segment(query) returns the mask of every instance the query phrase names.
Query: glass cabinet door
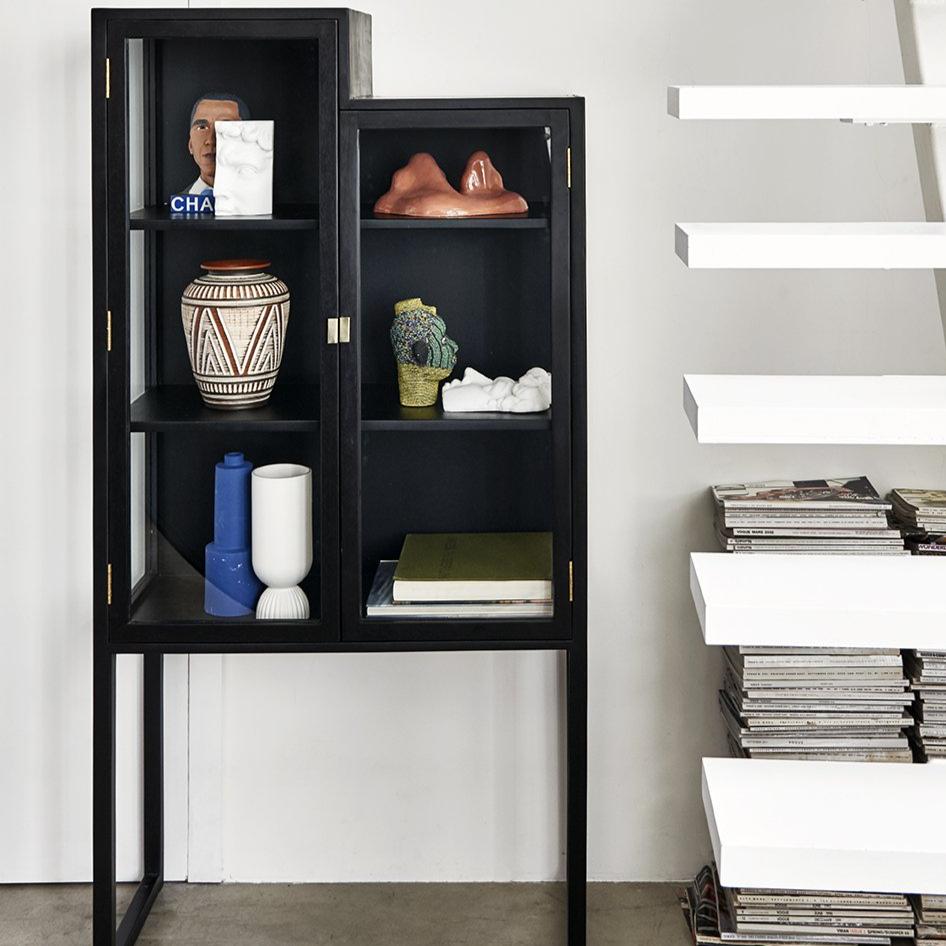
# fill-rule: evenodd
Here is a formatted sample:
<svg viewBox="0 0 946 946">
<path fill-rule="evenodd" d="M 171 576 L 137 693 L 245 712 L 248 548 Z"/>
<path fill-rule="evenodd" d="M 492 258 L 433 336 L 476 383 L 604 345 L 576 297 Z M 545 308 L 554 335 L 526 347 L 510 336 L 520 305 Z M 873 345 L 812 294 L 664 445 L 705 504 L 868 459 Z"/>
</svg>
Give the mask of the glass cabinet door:
<svg viewBox="0 0 946 946">
<path fill-rule="evenodd" d="M 337 312 L 336 57 L 334 23 L 302 20 L 169 20 L 143 18 L 109 23 L 108 177 L 109 423 L 109 552 L 112 588 L 111 633 L 117 640 L 189 643 L 337 640 L 338 569 L 337 424 L 338 348 L 326 342 L 326 315 Z M 215 182 L 216 214 L 170 200 L 174 194 L 202 200 Z M 272 174 L 272 206 L 260 212 L 269 188 Z M 217 122 L 244 122 L 224 130 Z"/>
<path fill-rule="evenodd" d="M 352 640 L 440 640 L 563 639 L 570 637 L 569 566 L 571 544 L 568 139 L 567 113 L 554 109 L 482 110 L 378 110 L 343 114 L 340 211 L 342 312 L 351 315 L 350 344 L 341 346 L 343 637 Z M 524 583 L 468 584 L 460 560 L 469 553 L 503 565 L 483 578 L 523 576 Z M 402 563 L 424 560 L 451 561 L 438 575 L 459 578 L 453 586 L 407 583 L 411 573 Z M 463 203 L 471 175 L 495 191 L 491 205 Z M 546 383 L 545 372 L 551 372 L 551 408 L 525 389 Z M 470 382 L 444 402 L 443 384 Z M 496 171 L 511 194 L 501 194 Z"/>
</svg>

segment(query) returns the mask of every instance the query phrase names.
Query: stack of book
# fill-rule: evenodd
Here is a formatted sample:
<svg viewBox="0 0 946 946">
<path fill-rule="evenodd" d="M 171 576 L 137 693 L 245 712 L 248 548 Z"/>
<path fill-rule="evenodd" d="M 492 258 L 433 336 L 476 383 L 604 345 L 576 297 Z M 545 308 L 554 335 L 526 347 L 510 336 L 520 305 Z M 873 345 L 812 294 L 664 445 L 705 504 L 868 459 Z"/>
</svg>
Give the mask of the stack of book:
<svg viewBox="0 0 946 946">
<path fill-rule="evenodd" d="M 736 757 L 891 762 L 911 762 L 913 758 L 906 732 L 915 722 L 909 710 L 914 698 L 904 677 L 901 653 L 894 649 L 833 649 L 741 646 L 724 648 L 725 660 L 724 684 L 719 696 L 731 752 Z"/>
<path fill-rule="evenodd" d="M 366 615 L 371 618 L 408 619 L 501 618 L 539 618 L 552 616 L 552 533 L 439 533 L 406 535 L 398 560 L 381 560 L 367 600 Z"/>
<path fill-rule="evenodd" d="M 723 943 L 752 944 L 873 944 L 887 946 L 896 938 L 912 938 L 914 934 L 914 913 L 909 901 L 903 894 L 740 888 L 727 888 L 720 885 L 714 864 L 703 868 L 686 891 L 680 902 L 694 942 L 698 946 Z"/>
<path fill-rule="evenodd" d="M 913 897 L 913 905 L 915 913 L 916 944 L 926 946 L 942 946 L 946 941 L 946 895 L 921 895 Z"/>
<path fill-rule="evenodd" d="M 911 680 L 911 686 L 917 697 L 914 709 L 917 723 L 914 732 L 915 743 L 920 757 L 923 761 L 946 759 L 946 651 L 911 650 L 905 652 L 904 661 L 906 670 Z"/>
<path fill-rule="evenodd" d="M 946 553 L 946 490 L 925 490 L 905 488 L 896 488 L 889 495 L 896 524 L 900 526 L 906 540 L 907 547 L 915 554 L 939 554 Z"/>
<path fill-rule="evenodd" d="M 889 525 L 887 516 L 892 504 L 882 499 L 865 476 L 824 480 L 776 481 L 742 484 L 724 484 L 711 488 L 715 504 L 717 537 L 724 551 L 743 553 L 826 554 L 907 554 L 900 530 Z"/>
</svg>

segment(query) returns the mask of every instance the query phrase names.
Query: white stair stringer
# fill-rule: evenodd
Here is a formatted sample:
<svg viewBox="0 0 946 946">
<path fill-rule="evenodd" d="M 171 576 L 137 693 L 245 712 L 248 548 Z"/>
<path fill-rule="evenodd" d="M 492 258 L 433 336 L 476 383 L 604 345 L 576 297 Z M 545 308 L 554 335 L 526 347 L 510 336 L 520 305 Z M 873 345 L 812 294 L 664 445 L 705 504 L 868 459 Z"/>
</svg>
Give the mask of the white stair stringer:
<svg viewBox="0 0 946 946">
<path fill-rule="evenodd" d="M 946 0 L 894 0 L 905 81 L 909 84 L 936 84 L 946 81 Z M 943 188 L 946 183 L 946 124 L 914 124 L 913 131 L 924 207 L 927 221 L 937 222 L 945 220 Z M 946 270 L 938 269 L 934 271 L 942 323 L 946 334 Z"/>
</svg>

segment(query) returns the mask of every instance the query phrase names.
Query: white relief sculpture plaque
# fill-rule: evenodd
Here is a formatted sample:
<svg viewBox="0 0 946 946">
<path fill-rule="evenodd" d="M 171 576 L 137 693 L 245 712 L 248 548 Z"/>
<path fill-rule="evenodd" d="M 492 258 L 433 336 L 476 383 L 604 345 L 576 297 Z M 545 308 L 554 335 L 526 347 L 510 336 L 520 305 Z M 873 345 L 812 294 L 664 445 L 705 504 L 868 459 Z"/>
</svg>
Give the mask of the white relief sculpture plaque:
<svg viewBox="0 0 946 946">
<path fill-rule="evenodd" d="M 541 368 L 535 367 L 526 372 L 518 381 L 502 376 L 492 379 L 467 366 L 462 379 L 446 382 L 441 389 L 444 412 L 488 412 L 495 411 L 517 413 L 542 412 L 551 406 L 551 373 Z"/>
<path fill-rule="evenodd" d="M 269 120 L 252 120 L 248 121 L 216 121 L 216 170 L 213 189 L 217 216 L 251 215 L 267 215 L 272 213 L 274 121 Z"/>
</svg>

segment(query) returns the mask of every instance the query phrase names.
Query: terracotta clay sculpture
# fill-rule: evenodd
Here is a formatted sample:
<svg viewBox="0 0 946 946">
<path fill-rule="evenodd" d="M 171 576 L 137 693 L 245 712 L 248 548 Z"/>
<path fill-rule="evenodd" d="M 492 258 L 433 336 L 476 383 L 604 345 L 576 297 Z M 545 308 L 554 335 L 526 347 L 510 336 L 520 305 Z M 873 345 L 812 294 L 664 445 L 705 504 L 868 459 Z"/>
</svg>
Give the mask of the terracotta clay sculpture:
<svg viewBox="0 0 946 946">
<path fill-rule="evenodd" d="M 528 212 L 528 204 L 519 194 L 505 189 L 501 175 L 484 151 L 476 151 L 469 158 L 461 178 L 460 190 L 454 189 L 433 157 L 427 153 L 415 153 L 406 165 L 394 173 L 389 191 L 378 199 L 374 207 L 375 214 L 416 217 L 439 218 L 518 214 Z"/>
</svg>

